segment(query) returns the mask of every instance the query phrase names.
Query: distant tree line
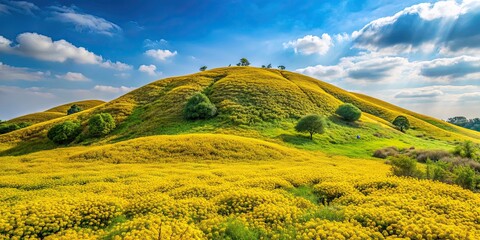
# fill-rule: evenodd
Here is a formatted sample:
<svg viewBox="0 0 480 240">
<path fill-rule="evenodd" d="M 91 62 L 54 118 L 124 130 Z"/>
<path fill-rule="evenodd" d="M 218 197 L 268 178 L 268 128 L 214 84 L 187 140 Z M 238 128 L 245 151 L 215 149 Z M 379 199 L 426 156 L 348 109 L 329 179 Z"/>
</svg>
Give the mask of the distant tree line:
<svg viewBox="0 0 480 240">
<path fill-rule="evenodd" d="M 477 131 L 480 131 L 480 118 L 467 119 L 466 117 L 462 116 L 455 116 L 457 117 L 450 118 L 446 121 L 453 124 L 459 126 L 469 129 Z"/>
</svg>

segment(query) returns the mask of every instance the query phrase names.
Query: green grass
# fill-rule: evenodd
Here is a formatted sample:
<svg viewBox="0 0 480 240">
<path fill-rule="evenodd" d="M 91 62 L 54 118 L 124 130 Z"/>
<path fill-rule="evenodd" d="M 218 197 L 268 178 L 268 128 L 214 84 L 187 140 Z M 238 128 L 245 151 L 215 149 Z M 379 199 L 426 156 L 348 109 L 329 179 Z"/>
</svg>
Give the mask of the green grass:
<svg viewBox="0 0 480 240">
<path fill-rule="evenodd" d="M 313 186 L 306 185 L 302 185 L 288 190 L 288 192 L 297 197 L 301 197 L 315 204 L 319 204 L 320 199 L 314 192 Z"/>
</svg>

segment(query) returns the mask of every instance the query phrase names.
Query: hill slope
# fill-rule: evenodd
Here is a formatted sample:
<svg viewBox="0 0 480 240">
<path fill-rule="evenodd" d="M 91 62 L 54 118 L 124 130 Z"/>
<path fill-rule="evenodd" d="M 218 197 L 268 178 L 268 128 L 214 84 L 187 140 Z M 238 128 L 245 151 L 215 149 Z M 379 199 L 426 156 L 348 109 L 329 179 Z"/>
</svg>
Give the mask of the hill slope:
<svg viewBox="0 0 480 240">
<path fill-rule="evenodd" d="M 356 135 L 361 135 L 366 146 L 365 153 L 379 147 L 392 144 L 404 146 L 413 145 L 421 147 L 435 146 L 444 147 L 452 141 L 469 139 L 478 142 L 480 138 L 480 133 L 460 128 L 436 119 L 411 112 L 373 98 L 348 92 L 332 85 L 297 73 L 272 69 L 262 69 L 250 67 L 229 67 L 214 69 L 189 75 L 158 80 L 124 95 L 112 101 L 77 114 L 47 121 L 1 136 L 0 141 L 4 143 L 3 149 L 18 147 L 19 151 L 9 151 L 21 153 L 22 145 L 26 146 L 34 141 L 37 147 L 41 143 L 47 144 L 46 132 L 53 124 L 70 119 L 77 119 L 85 123 L 90 115 L 99 112 L 109 112 L 115 117 L 118 127 L 116 131 L 106 138 L 93 140 L 99 144 L 112 141 L 118 141 L 143 136 L 162 134 L 205 133 L 220 133 L 254 137 L 307 149 L 322 149 L 332 152 L 339 151 L 352 145 Z M 318 113 L 329 117 L 329 127 L 326 134 L 317 137 L 318 144 L 314 146 L 298 137 L 292 129 L 294 124 L 299 117 L 311 113 Z M 213 119 L 205 121 L 188 121 L 183 118 L 182 111 L 189 97 L 198 92 L 204 92 L 218 109 L 219 115 Z M 344 102 L 353 103 L 365 113 L 357 124 L 348 124 L 337 118 L 334 113 L 337 107 Z M 413 129 L 404 134 L 394 129 L 390 122 L 398 115 L 406 115 L 411 123 Z M 65 110 L 59 107 L 56 111 Z"/>
<path fill-rule="evenodd" d="M 26 122 L 34 124 L 51 120 L 57 118 L 62 117 L 67 115 L 67 111 L 71 106 L 75 104 L 79 106 L 82 110 L 86 110 L 100 105 L 106 102 L 99 100 L 85 100 L 81 101 L 73 102 L 61 105 L 47 110 L 42 112 L 34 113 L 18 117 L 7 121 L 9 123 L 15 123 Z"/>
</svg>

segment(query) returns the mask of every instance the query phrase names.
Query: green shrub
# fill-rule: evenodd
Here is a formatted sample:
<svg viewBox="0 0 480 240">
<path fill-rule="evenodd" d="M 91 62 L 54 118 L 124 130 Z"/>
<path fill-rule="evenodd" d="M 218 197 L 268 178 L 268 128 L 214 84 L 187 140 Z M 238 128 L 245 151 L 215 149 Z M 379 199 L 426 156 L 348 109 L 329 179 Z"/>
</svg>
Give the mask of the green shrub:
<svg viewBox="0 0 480 240">
<path fill-rule="evenodd" d="M 108 113 L 99 113 L 101 114 L 96 114 L 91 117 L 90 118 L 88 122 L 88 131 L 90 136 L 96 137 L 103 136 L 109 133 L 116 127 L 115 122 L 115 121 L 112 116 Z"/>
<path fill-rule="evenodd" d="M 81 130 L 81 126 L 79 122 L 67 121 L 64 122 L 59 124 L 54 125 L 49 131 L 48 130 L 47 136 L 50 140 L 58 144 L 66 144 L 71 142 L 80 134 Z"/>
<path fill-rule="evenodd" d="M 75 104 L 71 106 L 70 109 L 67 110 L 67 115 L 69 115 L 82 111 L 82 109 L 77 105 Z"/>
<path fill-rule="evenodd" d="M 475 179 L 476 181 L 475 171 L 469 167 L 463 166 L 455 168 L 454 172 L 456 176 L 455 181 L 455 183 L 464 188 L 468 189 L 473 190 L 475 186 Z"/>
<path fill-rule="evenodd" d="M 478 149 L 474 144 L 472 141 L 465 141 L 456 146 L 453 152 L 454 155 L 459 156 L 465 158 L 473 159 L 475 160 L 479 159 L 479 157 L 477 153 Z"/>
<path fill-rule="evenodd" d="M 410 128 L 410 124 L 408 119 L 404 116 L 397 116 L 392 123 L 395 126 L 402 132 L 404 132 Z"/>
<path fill-rule="evenodd" d="M 449 163 L 453 166 L 467 166 L 477 171 L 478 172 L 480 172 L 480 163 L 474 160 L 468 158 L 456 157 L 445 157 L 447 158 L 442 158 L 441 161 Z"/>
<path fill-rule="evenodd" d="M 337 108 L 336 113 L 337 114 L 347 121 L 353 122 L 354 121 L 358 120 L 361 116 L 361 110 L 352 104 L 350 103 L 346 103 L 344 104 L 343 104 Z"/>
<path fill-rule="evenodd" d="M 415 177 L 420 178 L 422 177 L 422 173 L 421 171 L 417 169 L 417 161 L 407 156 L 401 155 L 399 155 L 391 158 L 392 171 L 394 175 L 399 176 Z"/>
<path fill-rule="evenodd" d="M 301 118 L 295 127 L 296 132 L 306 132 L 310 133 L 310 138 L 312 141 L 313 137 L 313 134 L 318 133 L 320 134 L 325 132 L 326 122 L 325 118 L 319 115 L 315 114 L 310 114 L 312 115 L 308 115 Z"/>
<path fill-rule="evenodd" d="M 446 162 L 441 161 L 433 162 L 431 160 L 427 160 L 427 164 L 426 177 L 429 179 L 435 180 L 443 182 L 448 182 L 449 177 L 451 174 L 449 170 L 451 164 Z"/>
<path fill-rule="evenodd" d="M 217 112 L 217 109 L 214 104 L 212 104 L 207 96 L 201 93 L 196 93 L 198 94 L 193 95 L 188 101 L 184 109 L 184 117 L 189 120 L 206 119 L 207 119 L 211 118 L 215 116 Z"/>
<path fill-rule="evenodd" d="M 31 125 L 31 124 L 26 122 L 16 123 L 9 123 L 4 122 L 0 123 L 0 134 L 3 134 L 17 130 Z"/>
</svg>

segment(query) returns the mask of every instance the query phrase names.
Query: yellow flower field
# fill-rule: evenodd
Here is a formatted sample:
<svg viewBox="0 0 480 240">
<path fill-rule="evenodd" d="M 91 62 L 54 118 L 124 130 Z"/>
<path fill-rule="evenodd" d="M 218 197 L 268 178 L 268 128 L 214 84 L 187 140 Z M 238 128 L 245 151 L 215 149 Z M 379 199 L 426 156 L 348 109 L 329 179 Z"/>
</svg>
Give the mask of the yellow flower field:
<svg viewBox="0 0 480 240">
<path fill-rule="evenodd" d="M 424 180 L 416 180 L 389 176 L 390 166 L 380 161 L 327 156 L 321 153 L 302 151 L 248 138 L 208 134 L 196 134 L 177 136 L 155 136 L 92 148 L 88 147 L 59 148 L 16 157 L 0 157 L 0 239 L 243 239 L 254 238 L 275 239 L 480 239 L 480 199 L 479 195 L 455 186 Z M 307 189 L 306 193 L 299 193 L 297 189 Z M 259 154 L 248 155 L 249 149 Z M 124 162 L 114 160 L 122 158 Z"/>
</svg>

